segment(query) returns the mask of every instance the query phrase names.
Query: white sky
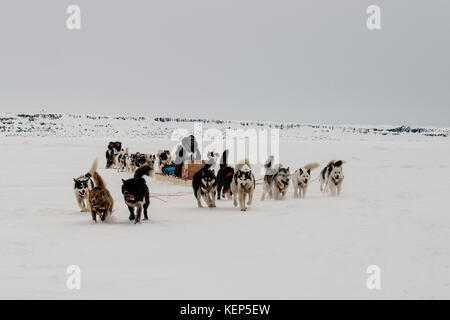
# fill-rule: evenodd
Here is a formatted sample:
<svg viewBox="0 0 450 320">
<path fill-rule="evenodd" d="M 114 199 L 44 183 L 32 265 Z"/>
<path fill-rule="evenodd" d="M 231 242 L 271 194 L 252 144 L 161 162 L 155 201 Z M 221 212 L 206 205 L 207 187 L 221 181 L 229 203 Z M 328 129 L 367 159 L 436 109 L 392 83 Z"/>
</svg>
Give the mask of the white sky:
<svg viewBox="0 0 450 320">
<path fill-rule="evenodd" d="M 123 1 L 101 0 L 1 0 L 0 8 L 0 111 L 38 111 L 44 108 L 49 111 L 181 116 L 231 119 L 286 120 L 306 122 L 383 124 L 450 125 L 450 43 L 450 0 L 397 0 L 393 1 L 339 0 L 131 0 Z M 82 31 L 66 30 L 66 9 L 69 4 L 78 4 L 82 11 Z M 382 31 L 369 31 L 366 27 L 366 7 L 374 3 L 381 7 Z"/>
</svg>

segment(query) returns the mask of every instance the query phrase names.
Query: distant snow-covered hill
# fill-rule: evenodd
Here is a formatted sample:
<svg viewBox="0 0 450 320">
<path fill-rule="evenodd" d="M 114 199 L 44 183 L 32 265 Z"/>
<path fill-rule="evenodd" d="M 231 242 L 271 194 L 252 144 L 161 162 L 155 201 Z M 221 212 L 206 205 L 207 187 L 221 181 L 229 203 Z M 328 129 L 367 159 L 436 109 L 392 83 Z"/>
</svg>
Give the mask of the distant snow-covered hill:
<svg viewBox="0 0 450 320">
<path fill-rule="evenodd" d="M 192 132 L 194 123 L 201 123 L 204 129 L 215 128 L 223 131 L 227 129 L 241 129 L 245 130 L 249 128 L 268 129 L 280 129 L 280 137 L 287 138 L 328 140 L 338 140 L 342 138 L 370 139 L 392 137 L 403 137 L 414 139 L 448 138 L 450 128 L 396 126 L 338 125 L 303 124 L 296 122 L 252 121 L 247 121 L 204 119 L 196 119 L 161 117 L 147 117 L 75 114 L 49 113 L 0 113 L 0 136 L 6 137 L 11 136 L 34 137 L 94 137 L 117 138 L 146 138 L 153 137 L 168 138 L 176 128 L 184 128 Z"/>
</svg>

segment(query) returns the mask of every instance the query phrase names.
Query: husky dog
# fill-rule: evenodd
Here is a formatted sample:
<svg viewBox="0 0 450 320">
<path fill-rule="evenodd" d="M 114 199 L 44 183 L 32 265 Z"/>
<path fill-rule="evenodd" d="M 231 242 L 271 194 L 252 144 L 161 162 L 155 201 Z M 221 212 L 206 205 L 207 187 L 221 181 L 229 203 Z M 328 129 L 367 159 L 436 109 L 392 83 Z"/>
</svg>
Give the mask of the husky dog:
<svg viewBox="0 0 450 320">
<path fill-rule="evenodd" d="M 172 161 L 171 155 L 169 150 L 158 150 L 157 154 L 158 162 L 158 166 L 160 170 L 160 172 L 162 172 L 164 167 L 171 165 Z"/>
<path fill-rule="evenodd" d="M 299 197 L 303 198 L 305 197 L 308 186 L 310 180 L 310 176 L 311 170 L 316 169 L 320 165 L 316 162 L 312 163 L 307 164 L 303 167 L 296 170 L 292 177 L 292 182 L 294 190 L 294 198 L 298 198 Z"/>
<path fill-rule="evenodd" d="M 233 180 L 231 184 L 231 190 L 233 197 L 233 202 L 234 206 L 237 206 L 237 199 L 239 198 L 240 211 L 245 211 L 248 209 L 245 205 L 246 196 L 248 195 L 249 199 L 248 200 L 247 205 L 251 205 L 253 197 L 253 193 L 255 188 L 255 179 L 253 173 L 252 173 L 250 164 L 248 158 L 236 164 L 233 177 Z"/>
<path fill-rule="evenodd" d="M 123 184 L 122 187 L 122 193 L 124 197 L 125 202 L 128 207 L 130 214 L 129 219 L 130 221 L 134 220 L 135 224 L 140 223 L 142 211 L 144 212 L 144 220 L 148 220 L 147 210 L 149 206 L 150 202 L 150 193 L 148 187 L 144 178 L 142 177 L 145 175 L 149 176 L 152 175 L 153 168 L 147 165 L 143 165 L 136 170 L 134 174 L 134 178 L 126 180 L 122 179 Z"/>
<path fill-rule="evenodd" d="M 93 175 L 94 180 L 96 185 L 89 193 L 89 204 L 92 217 L 93 221 L 96 222 L 96 217 L 98 214 L 103 222 L 107 215 L 113 213 L 113 206 L 114 202 L 112 197 L 106 187 L 104 181 L 96 170 Z"/>
<path fill-rule="evenodd" d="M 343 165 L 346 161 L 340 160 L 336 161 L 332 160 L 327 165 L 321 172 L 320 177 L 320 190 L 325 192 L 329 191 L 333 195 L 340 195 L 341 190 L 344 177 L 343 170 Z M 325 187 L 322 186 L 325 184 Z"/>
<path fill-rule="evenodd" d="M 76 199 L 79 206 L 82 212 L 87 212 L 89 192 L 94 187 L 94 183 L 92 179 L 93 174 L 97 170 L 98 162 L 97 158 L 92 165 L 89 171 L 84 175 L 79 176 L 78 178 L 74 179 L 74 190 Z"/>
<path fill-rule="evenodd" d="M 198 207 L 202 208 L 201 199 L 202 197 L 209 208 L 216 207 L 215 200 L 217 188 L 217 180 L 215 174 L 214 169 L 211 169 L 213 163 L 210 159 L 199 171 L 194 174 L 192 182 L 193 191 L 195 196 L 197 200 Z"/>
<path fill-rule="evenodd" d="M 127 148 L 123 151 L 119 152 L 116 158 L 116 164 L 117 172 L 124 172 L 127 168 L 126 160 L 129 155 L 128 154 L 128 148 Z"/>
<path fill-rule="evenodd" d="M 126 171 L 133 172 L 136 170 L 136 163 L 137 155 L 135 154 L 130 154 L 126 159 Z"/>
<path fill-rule="evenodd" d="M 271 155 L 264 165 L 266 172 L 264 177 L 263 190 L 261 200 L 264 201 L 267 194 L 269 198 L 273 198 L 276 200 L 280 200 L 284 198 L 288 187 L 291 175 L 289 171 L 289 167 L 285 168 L 280 164 L 276 165 L 275 168 L 272 168 L 274 157 Z"/>
<path fill-rule="evenodd" d="M 106 160 L 107 160 L 106 164 L 106 168 L 113 168 L 117 163 L 117 157 L 118 153 L 122 151 L 122 143 L 118 141 L 114 142 L 110 141 L 106 152 Z"/>
<path fill-rule="evenodd" d="M 232 196 L 231 188 L 231 184 L 233 180 L 234 169 L 227 164 L 228 150 L 225 150 L 222 155 L 220 161 L 220 168 L 217 175 L 218 187 L 217 199 L 219 200 L 226 195 L 230 200 Z"/>
<path fill-rule="evenodd" d="M 156 160 L 156 155 L 149 154 L 145 154 L 146 159 L 146 163 L 145 164 L 149 166 L 151 169 L 151 173 L 150 173 L 153 178 L 155 164 Z"/>
<path fill-rule="evenodd" d="M 146 164 L 147 160 L 146 155 L 139 152 L 138 152 L 134 155 L 136 155 L 135 162 L 136 168 L 138 168 L 143 165 Z"/>
</svg>

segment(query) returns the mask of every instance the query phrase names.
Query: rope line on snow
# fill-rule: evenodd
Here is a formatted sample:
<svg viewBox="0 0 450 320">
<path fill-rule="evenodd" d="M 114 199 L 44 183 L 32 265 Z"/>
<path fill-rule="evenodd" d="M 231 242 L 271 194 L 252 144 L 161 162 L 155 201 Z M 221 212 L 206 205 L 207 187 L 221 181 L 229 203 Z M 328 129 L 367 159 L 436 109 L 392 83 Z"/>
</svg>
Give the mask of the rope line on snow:
<svg viewBox="0 0 450 320">
<path fill-rule="evenodd" d="M 153 198 L 161 201 L 165 203 L 167 203 L 170 199 L 172 197 L 178 197 L 188 195 L 192 194 L 190 193 L 192 192 L 178 191 L 180 192 L 170 193 L 165 193 L 167 194 L 161 193 L 152 193 L 150 194 L 150 198 Z M 260 179 L 255 179 L 255 183 L 256 185 L 260 185 L 264 183 L 262 182 L 256 182 L 265 179 L 263 178 L 258 178 Z M 312 180 L 308 182 L 308 185 L 313 182 L 318 180 L 320 178 L 320 174 L 319 176 Z M 169 198 L 166 200 L 161 198 L 163 197 L 165 197 Z"/>
<path fill-rule="evenodd" d="M 170 200 L 165 200 L 160 197 L 169 197 L 167 198 L 181 196 L 187 195 L 192 193 L 190 192 L 184 192 L 180 191 L 180 192 L 164 194 L 162 193 L 152 193 L 150 194 L 150 198 L 158 199 L 159 200 L 165 203 L 169 201 Z"/>
</svg>

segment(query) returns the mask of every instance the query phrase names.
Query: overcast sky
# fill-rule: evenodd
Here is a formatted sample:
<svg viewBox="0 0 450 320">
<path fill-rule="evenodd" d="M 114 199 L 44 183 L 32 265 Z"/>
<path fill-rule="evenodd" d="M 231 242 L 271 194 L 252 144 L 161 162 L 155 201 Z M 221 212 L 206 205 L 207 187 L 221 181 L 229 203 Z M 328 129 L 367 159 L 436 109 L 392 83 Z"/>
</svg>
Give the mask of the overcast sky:
<svg viewBox="0 0 450 320">
<path fill-rule="evenodd" d="M 393 1 L 337 0 L 97 0 L 1 0 L 0 8 L 0 111 L 27 111 L 78 112 L 199 117 L 226 119 L 286 120 L 314 123 L 450 125 L 450 0 L 397 0 Z M 66 27 L 66 7 L 71 4 L 80 5 L 82 12 L 82 30 L 70 32 Z M 370 32 L 366 27 L 366 10 L 369 4 L 380 5 L 382 30 Z"/>
</svg>

